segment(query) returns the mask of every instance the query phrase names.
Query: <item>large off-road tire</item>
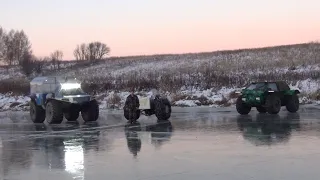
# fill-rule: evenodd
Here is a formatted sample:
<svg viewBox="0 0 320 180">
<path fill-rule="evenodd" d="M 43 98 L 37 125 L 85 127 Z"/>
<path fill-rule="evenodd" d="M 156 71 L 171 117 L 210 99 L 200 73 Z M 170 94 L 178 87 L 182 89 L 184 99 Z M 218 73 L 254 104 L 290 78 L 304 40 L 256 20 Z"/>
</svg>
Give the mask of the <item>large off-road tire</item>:
<svg viewBox="0 0 320 180">
<path fill-rule="evenodd" d="M 82 118 L 85 122 L 96 121 L 98 120 L 99 116 L 99 106 L 97 101 L 96 100 L 92 100 L 83 107 L 81 112 Z"/>
<path fill-rule="evenodd" d="M 242 96 L 240 96 L 237 98 L 236 105 L 236 109 L 238 113 L 242 115 L 246 115 L 250 113 L 249 112 L 251 111 L 251 106 L 250 106 L 246 104 L 242 101 Z"/>
<path fill-rule="evenodd" d="M 126 106 L 124 109 L 124 116 L 129 122 L 130 118 L 130 111 Z M 136 111 L 135 117 L 136 118 L 131 121 L 136 122 L 140 117 L 141 113 L 139 109 Z"/>
<path fill-rule="evenodd" d="M 79 113 L 80 115 L 79 111 L 73 108 L 70 108 L 69 111 L 64 113 L 64 117 L 69 121 L 71 122 L 76 121 L 79 117 Z"/>
<path fill-rule="evenodd" d="M 35 123 L 43 123 L 45 119 L 46 116 L 45 111 L 41 106 L 35 105 L 37 104 L 33 101 L 31 101 L 30 104 L 30 114 L 31 120 Z"/>
<path fill-rule="evenodd" d="M 155 114 L 159 121 L 160 120 L 168 120 L 171 116 L 171 105 L 168 99 L 159 99 L 161 100 L 156 100 L 155 103 Z"/>
<path fill-rule="evenodd" d="M 266 113 L 267 112 L 266 108 L 261 106 L 257 106 L 256 108 L 259 113 Z"/>
<path fill-rule="evenodd" d="M 268 97 L 267 95 L 266 102 L 266 108 L 268 113 L 271 114 L 278 114 L 280 112 L 281 108 L 281 100 L 278 96 L 274 95 L 269 95 Z"/>
<path fill-rule="evenodd" d="M 51 100 L 46 105 L 46 121 L 50 124 L 60 124 L 63 120 L 63 112 L 61 107 L 61 103 L 57 102 L 59 101 Z"/>
<path fill-rule="evenodd" d="M 286 104 L 286 108 L 289 112 L 294 113 L 298 111 L 299 109 L 299 99 L 297 95 L 298 94 L 295 94 L 289 97 L 288 98 Z"/>
</svg>

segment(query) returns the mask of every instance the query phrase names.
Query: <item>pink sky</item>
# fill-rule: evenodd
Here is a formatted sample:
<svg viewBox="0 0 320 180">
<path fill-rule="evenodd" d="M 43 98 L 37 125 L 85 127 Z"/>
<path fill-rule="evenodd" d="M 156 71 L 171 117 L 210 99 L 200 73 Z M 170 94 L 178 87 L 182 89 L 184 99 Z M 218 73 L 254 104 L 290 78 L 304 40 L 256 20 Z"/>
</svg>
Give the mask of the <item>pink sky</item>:
<svg viewBox="0 0 320 180">
<path fill-rule="evenodd" d="M 62 1 L 64 0 L 50 1 L 31 0 L 27 2 L 22 0 L 0 0 L 4 10 L 0 18 L 1 26 L 7 29 L 24 29 L 30 38 L 35 56 L 45 56 L 57 49 L 63 50 L 65 59 L 73 59 L 73 51 L 77 44 L 98 40 L 107 44 L 111 49 L 111 56 L 119 56 L 149 54 L 195 52 L 257 47 L 306 42 L 320 40 L 320 14 L 318 9 L 320 1 L 314 0 L 270 0 L 264 3 L 251 0 L 215 0 L 200 0 L 196 1 L 186 0 L 177 0 L 173 2 L 168 0 L 156 1 L 139 0 L 133 1 L 126 0 L 112 1 L 95 0 L 89 1 L 79 0 Z"/>
</svg>

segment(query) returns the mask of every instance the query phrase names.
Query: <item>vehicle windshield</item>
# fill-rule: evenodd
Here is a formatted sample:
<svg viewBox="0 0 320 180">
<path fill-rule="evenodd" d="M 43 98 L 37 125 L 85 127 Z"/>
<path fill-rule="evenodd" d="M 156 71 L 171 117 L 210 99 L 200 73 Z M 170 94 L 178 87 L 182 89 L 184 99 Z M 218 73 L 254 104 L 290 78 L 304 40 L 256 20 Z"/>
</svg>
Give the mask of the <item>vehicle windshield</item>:
<svg viewBox="0 0 320 180">
<path fill-rule="evenodd" d="M 251 84 L 245 89 L 252 90 L 262 90 L 267 88 L 267 84 L 265 83 L 253 83 L 255 84 Z"/>
<path fill-rule="evenodd" d="M 246 89 L 251 90 L 267 90 L 278 91 L 278 89 L 276 83 L 267 83 L 261 82 L 263 83 L 254 83 L 249 85 Z"/>
</svg>

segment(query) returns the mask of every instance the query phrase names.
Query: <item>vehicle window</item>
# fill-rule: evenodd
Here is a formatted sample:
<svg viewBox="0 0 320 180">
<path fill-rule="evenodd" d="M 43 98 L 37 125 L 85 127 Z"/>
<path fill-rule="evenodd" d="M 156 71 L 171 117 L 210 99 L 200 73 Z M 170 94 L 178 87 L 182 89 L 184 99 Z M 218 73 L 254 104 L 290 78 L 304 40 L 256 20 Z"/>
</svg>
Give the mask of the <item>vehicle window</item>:
<svg viewBox="0 0 320 180">
<path fill-rule="evenodd" d="M 280 92 L 281 91 L 290 90 L 290 87 L 284 82 L 279 82 L 278 84 Z"/>
<path fill-rule="evenodd" d="M 247 88 L 247 89 L 252 90 L 259 90 L 260 89 L 261 90 L 265 88 L 266 88 L 266 84 L 264 83 L 257 83 L 253 84 L 250 84 Z"/>
<path fill-rule="evenodd" d="M 276 83 L 269 83 L 268 86 L 268 90 L 277 91 L 278 91 L 278 89 Z"/>
</svg>

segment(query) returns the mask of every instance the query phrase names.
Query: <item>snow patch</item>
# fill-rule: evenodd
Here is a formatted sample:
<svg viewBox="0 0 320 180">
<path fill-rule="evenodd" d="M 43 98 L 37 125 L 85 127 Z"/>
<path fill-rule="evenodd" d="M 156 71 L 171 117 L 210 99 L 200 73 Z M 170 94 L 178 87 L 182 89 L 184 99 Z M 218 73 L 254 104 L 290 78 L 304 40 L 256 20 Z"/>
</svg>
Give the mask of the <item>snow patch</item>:
<svg viewBox="0 0 320 180">
<path fill-rule="evenodd" d="M 178 100 L 180 101 L 176 101 L 174 104 L 174 105 L 184 107 L 194 107 L 199 105 L 197 104 L 201 104 L 199 100 Z"/>
<path fill-rule="evenodd" d="M 0 108 L 1 110 L 5 110 L 24 109 L 28 104 L 30 100 L 30 98 L 25 96 L 12 96 L 8 95 L 0 94 Z"/>
<path fill-rule="evenodd" d="M 288 86 L 293 89 L 297 89 L 302 93 L 306 94 L 310 94 L 314 93 L 318 91 L 320 87 L 320 81 L 318 80 L 307 79 L 305 80 L 301 80 L 296 82 L 295 84 L 292 83 Z"/>
</svg>

